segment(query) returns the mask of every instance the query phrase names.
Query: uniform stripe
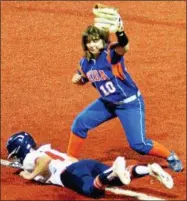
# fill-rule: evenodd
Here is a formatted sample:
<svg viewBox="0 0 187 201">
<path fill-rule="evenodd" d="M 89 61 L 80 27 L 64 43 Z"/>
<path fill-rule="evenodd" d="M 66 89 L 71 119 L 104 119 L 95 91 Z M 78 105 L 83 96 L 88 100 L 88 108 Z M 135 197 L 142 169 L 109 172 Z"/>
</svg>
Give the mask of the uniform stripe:
<svg viewBox="0 0 187 201">
<path fill-rule="evenodd" d="M 62 157 L 49 151 L 46 151 L 45 154 L 46 154 L 52 158 L 53 159 L 58 159 L 62 161 L 66 160 Z"/>
<path fill-rule="evenodd" d="M 146 145 L 148 145 L 152 147 L 152 145 L 148 143 L 147 144 L 144 140 L 143 130 L 142 119 L 142 109 L 141 111 L 142 108 L 141 103 L 138 97 L 139 106 L 140 105 L 139 109 L 140 113 L 140 126 L 141 130 L 140 128 L 141 133 L 141 137 L 142 141 L 146 147 Z"/>
<path fill-rule="evenodd" d="M 100 182 L 98 175 L 94 180 L 94 186 L 99 189 L 101 189 L 105 186 Z"/>
<path fill-rule="evenodd" d="M 119 85 L 116 77 L 115 76 L 116 83 L 119 89 L 121 90 L 125 97 L 127 97 L 127 95 L 123 89 L 121 89 L 123 88 L 119 86 L 121 85 Z"/>
</svg>

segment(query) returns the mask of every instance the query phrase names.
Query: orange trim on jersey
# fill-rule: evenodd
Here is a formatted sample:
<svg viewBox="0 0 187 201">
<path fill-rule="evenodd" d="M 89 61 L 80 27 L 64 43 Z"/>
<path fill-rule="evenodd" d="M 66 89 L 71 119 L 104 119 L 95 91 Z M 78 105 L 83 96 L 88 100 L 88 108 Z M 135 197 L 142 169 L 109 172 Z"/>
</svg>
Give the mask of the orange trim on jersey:
<svg viewBox="0 0 187 201">
<path fill-rule="evenodd" d="M 49 151 L 46 151 L 45 154 L 46 154 L 51 157 L 51 158 L 56 160 L 57 159 L 61 160 L 62 161 L 66 160 L 64 158 Z"/>
<path fill-rule="evenodd" d="M 123 72 L 121 63 L 116 63 L 118 64 L 111 64 L 112 66 L 112 73 L 118 78 L 122 80 L 126 79 L 125 78 L 125 76 Z"/>
<path fill-rule="evenodd" d="M 111 63 L 110 48 L 112 44 L 111 43 L 108 47 L 107 51 L 108 51 L 107 57 L 107 61 L 112 65 L 112 72 L 114 75 L 115 76 L 120 79 L 123 80 L 125 79 L 125 74 L 124 76 L 123 68 L 120 62 L 119 62 L 116 64 L 111 64 Z"/>
</svg>

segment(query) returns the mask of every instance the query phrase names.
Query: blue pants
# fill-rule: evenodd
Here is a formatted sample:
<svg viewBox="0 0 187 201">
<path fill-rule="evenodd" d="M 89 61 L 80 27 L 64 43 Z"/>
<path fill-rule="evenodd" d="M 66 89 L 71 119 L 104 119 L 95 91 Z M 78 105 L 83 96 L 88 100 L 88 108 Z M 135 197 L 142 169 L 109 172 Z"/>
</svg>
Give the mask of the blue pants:
<svg viewBox="0 0 187 201">
<path fill-rule="evenodd" d="M 82 138 L 86 138 L 89 130 L 96 127 L 105 122 L 116 117 L 118 117 L 125 131 L 128 142 L 131 148 L 137 152 L 141 154 L 146 154 L 152 149 L 153 145 L 152 140 L 146 138 L 145 131 L 145 113 L 144 102 L 142 96 L 139 96 L 137 99 L 129 103 L 125 103 L 121 105 L 116 105 L 106 102 L 99 98 L 82 111 L 75 119 L 72 126 L 72 132 Z"/>
<path fill-rule="evenodd" d="M 82 160 L 78 162 L 74 163 L 68 167 L 67 168 L 61 175 L 61 179 L 64 186 L 69 188 L 77 192 L 90 197 L 98 198 L 103 196 L 104 194 L 104 190 L 101 190 L 94 187 L 93 182 L 97 175 L 101 174 L 110 167 L 104 164 L 94 160 L 88 159 L 86 160 Z M 113 186 L 119 186 L 123 185 L 119 179 L 115 177 L 115 179 L 109 182 L 108 181 L 108 185 Z"/>
</svg>

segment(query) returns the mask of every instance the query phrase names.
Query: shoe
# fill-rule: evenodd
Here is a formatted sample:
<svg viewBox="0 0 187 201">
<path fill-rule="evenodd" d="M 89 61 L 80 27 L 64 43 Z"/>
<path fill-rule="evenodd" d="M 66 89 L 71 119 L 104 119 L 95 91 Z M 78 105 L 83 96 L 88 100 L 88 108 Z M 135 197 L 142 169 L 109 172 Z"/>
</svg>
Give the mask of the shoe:
<svg viewBox="0 0 187 201">
<path fill-rule="evenodd" d="M 166 187 L 169 189 L 171 189 L 173 187 L 174 183 L 172 177 L 165 171 L 164 171 L 160 165 L 156 163 L 152 163 L 154 164 L 149 164 L 148 166 L 149 170 L 149 174 L 154 177 L 158 180 Z"/>
<path fill-rule="evenodd" d="M 183 170 L 183 166 L 181 161 L 179 159 L 177 155 L 172 151 L 170 155 L 167 159 L 167 161 L 169 164 L 169 166 L 173 171 L 178 172 L 182 171 Z"/>
<path fill-rule="evenodd" d="M 126 162 L 124 158 L 125 157 L 117 157 L 113 164 L 113 173 L 119 178 L 122 183 L 126 185 L 130 184 L 131 179 L 130 178 L 130 173 L 127 169 L 126 171 Z"/>
</svg>

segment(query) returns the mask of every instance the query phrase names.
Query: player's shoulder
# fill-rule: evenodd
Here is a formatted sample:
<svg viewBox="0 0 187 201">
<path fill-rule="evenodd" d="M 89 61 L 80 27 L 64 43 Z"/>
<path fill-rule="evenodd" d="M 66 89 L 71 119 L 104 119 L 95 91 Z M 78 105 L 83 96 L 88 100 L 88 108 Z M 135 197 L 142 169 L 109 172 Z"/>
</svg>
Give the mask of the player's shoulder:
<svg viewBox="0 0 187 201">
<path fill-rule="evenodd" d="M 36 151 L 36 152 L 41 153 L 52 156 L 52 158 L 55 156 L 60 156 L 64 158 L 65 160 L 67 158 L 67 154 L 65 153 L 63 153 L 56 149 L 51 146 L 51 144 L 47 144 L 40 146 Z"/>
<path fill-rule="evenodd" d="M 52 150 L 51 145 L 52 144 L 46 144 L 42 145 L 36 149 L 35 150 L 31 150 L 26 156 L 23 162 L 24 165 L 27 166 L 29 165 L 27 164 L 34 164 L 37 158 L 45 156 L 48 151 Z"/>
<path fill-rule="evenodd" d="M 85 56 L 81 58 L 79 64 L 82 68 L 90 62 L 88 60 Z"/>
<path fill-rule="evenodd" d="M 24 160 L 25 163 L 29 162 L 33 160 L 36 160 L 34 159 L 42 156 L 46 153 L 44 152 L 51 150 L 51 146 L 50 144 L 46 144 L 41 146 L 37 149 L 35 150 L 33 150 L 29 153 L 27 154 Z"/>
<path fill-rule="evenodd" d="M 37 157 L 43 156 L 47 150 L 48 151 L 51 150 L 51 145 L 50 144 L 44 145 L 43 145 L 38 148 L 39 149 L 33 150 L 26 155 L 25 160 L 26 161 L 32 160 L 33 159 Z"/>
<path fill-rule="evenodd" d="M 27 170 L 31 170 L 34 169 L 37 158 L 44 156 L 45 154 L 44 152 L 40 152 L 36 150 L 35 150 L 33 151 L 32 151 L 26 155 L 25 159 L 23 161 L 23 168 Z"/>
<path fill-rule="evenodd" d="M 40 152 L 44 152 L 48 151 L 52 149 L 51 146 L 51 144 L 43 144 L 45 145 L 41 145 L 36 151 Z"/>
</svg>

